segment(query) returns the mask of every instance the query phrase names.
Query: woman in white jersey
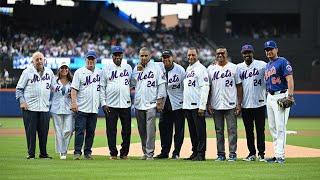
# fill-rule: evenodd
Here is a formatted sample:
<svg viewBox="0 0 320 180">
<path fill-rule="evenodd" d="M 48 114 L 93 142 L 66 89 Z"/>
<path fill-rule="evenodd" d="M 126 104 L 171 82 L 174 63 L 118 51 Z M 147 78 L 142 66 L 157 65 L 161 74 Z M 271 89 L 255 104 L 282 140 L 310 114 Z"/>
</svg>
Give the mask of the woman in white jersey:
<svg viewBox="0 0 320 180">
<path fill-rule="evenodd" d="M 52 115 L 54 121 L 55 135 L 55 142 L 56 152 L 60 154 L 60 159 L 66 159 L 67 152 L 69 143 L 73 133 L 74 129 L 74 120 L 73 115 L 71 110 L 71 99 L 70 95 L 71 89 L 72 75 L 68 66 L 64 61 L 59 67 L 57 71 L 57 75 L 51 88 L 53 93 L 52 100 L 51 110 L 50 111 Z"/>
</svg>

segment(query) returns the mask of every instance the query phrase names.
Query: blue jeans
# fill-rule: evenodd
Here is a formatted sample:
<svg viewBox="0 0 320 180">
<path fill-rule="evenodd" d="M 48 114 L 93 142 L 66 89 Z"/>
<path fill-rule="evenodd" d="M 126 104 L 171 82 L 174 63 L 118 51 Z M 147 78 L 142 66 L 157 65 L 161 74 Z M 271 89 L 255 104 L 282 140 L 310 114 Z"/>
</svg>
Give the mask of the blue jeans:
<svg viewBox="0 0 320 180">
<path fill-rule="evenodd" d="M 97 114 L 93 113 L 85 113 L 78 111 L 80 112 L 75 113 L 75 133 L 74 154 L 82 154 L 81 150 L 83 145 L 84 137 L 84 132 L 86 132 L 85 139 L 84 151 L 84 155 L 88 155 L 92 153 L 91 148 L 92 148 L 95 132 L 96 125 L 97 121 Z"/>
</svg>

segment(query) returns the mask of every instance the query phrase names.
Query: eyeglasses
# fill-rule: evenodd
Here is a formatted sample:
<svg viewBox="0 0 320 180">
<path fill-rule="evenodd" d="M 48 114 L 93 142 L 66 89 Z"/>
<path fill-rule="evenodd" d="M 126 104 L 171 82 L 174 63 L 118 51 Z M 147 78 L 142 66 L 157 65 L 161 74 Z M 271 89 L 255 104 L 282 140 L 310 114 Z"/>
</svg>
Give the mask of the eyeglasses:
<svg viewBox="0 0 320 180">
<path fill-rule="evenodd" d="M 266 48 L 265 51 L 268 52 L 273 50 L 273 48 Z"/>
</svg>

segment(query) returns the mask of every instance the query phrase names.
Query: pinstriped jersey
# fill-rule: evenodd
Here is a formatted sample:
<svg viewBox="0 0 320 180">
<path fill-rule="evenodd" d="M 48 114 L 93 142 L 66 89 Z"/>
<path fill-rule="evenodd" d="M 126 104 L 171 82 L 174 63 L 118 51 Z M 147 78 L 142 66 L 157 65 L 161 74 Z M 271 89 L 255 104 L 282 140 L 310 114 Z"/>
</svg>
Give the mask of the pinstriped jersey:
<svg viewBox="0 0 320 180">
<path fill-rule="evenodd" d="M 71 95 L 70 97 L 71 89 L 71 82 L 69 82 L 65 85 L 62 84 L 60 80 L 57 83 L 57 77 L 54 77 L 54 79 L 53 83 L 51 87 L 52 93 L 53 94 L 51 102 L 51 107 L 50 112 L 57 114 L 72 114 L 71 107 Z"/>
<path fill-rule="evenodd" d="M 47 68 L 44 68 L 44 71 L 42 76 L 39 74 L 33 65 L 30 65 L 23 71 L 21 76 L 16 87 L 18 89 L 23 89 L 23 96 L 28 106 L 28 110 L 33 111 L 44 112 L 48 112 L 49 110 L 49 101 L 51 89 L 49 88 L 51 87 L 54 75 L 51 69 Z"/>
<path fill-rule="evenodd" d="M 161 95 L 161 97 L 165 97 L 166 95 L 165 91 L 163 92 L 158 93 L 159 89 L 159 85 L 164 84 L 166 83 L 166 79 L 164 74 L 160 67 L 157 63 L 151 61 L 144 67 L 143 71 L 137 71 L 137 66 L 135 67 L 133 71 L 132 76 L 135 86 L 135 92 L 134 105 L 136 109 L 142 110 L 146 110 L 157 107 L 156 106 L 156 98 L 161 98 L 157 96 Z"/>
<path fill-rule="evenodd" d="M 78 110 L 85 113 L 98 113 L 98 110 L 100 102 L 100 86 L 101 72 L 99 69 L 95 68 L 93 72 L 89 70 L 85 67 L 83 67 L 77 70 L 76 69 L 73 79 L 71 87 L 78 91 L 77 96 L 77 100 Z"/>
<path fill-rule="evenodd" d="M 238 66 L 238 70 L 239 76 L 242 82 L 243 90 L 243 95 L 242 108 L 257 108 L 265 105 L 266 103 L 266 87 L 264 79 L 264 74 L 266 66 L 266 62 L 258 60 L 253 59 L 252 63 L 248 66 L 245 62 L 243 62 L 237 65 Z"/>
<path fill-rule="evenodd" d="M 106 106 L 117 108 L 127 108 L 131 106 L 130 87 L 130 80 L 132 72 L 132 67 L 128 64 L 124 64 L 124 63 L 119 66 L 118 66 L 112 62 L 106 65 L 102 72 L 101 87 L 101 106 L 108 105 Z"/>
<path fill-rule="evenodd" d="M 213 109 L 220 110 L 226 110 L 235 108 L 237 104 L 237 93 L 236 84 L 240 84 L 241 80 L 238 74 L 237 66 L 234 64 L 230 62 L 229 62 L 224 66 L 219 66 L 218 64 L 212 65 L 211 65 L 206 69 L 208 70 L 209 78 L 211 86 L 211 105 Z"/>
<path fill-rule="evenodd" d="M 167 98 L 170 98 L 170 101 L 172 109 L 173 110 L 181 109 L 183 104 L 183 81 L 185 77 L 185 71 L 183 67 L 175 63 L 173 63 L 173 67 L 169 72 L 168 70 L 167 81 L 167 85 L 166 89 L 167 93 Z M 165 74 L 166 72 L 165 68 L 162 62 L 160 66 Z"/>
<path fill-rule="evenodd" d="M 205 110 L 206 108 L 208 94 L 207 90 L 206 92 L 202 92 L 201 89 L 203 86 L 209 86 L 208 74 L 207 73 L 205 66 L 204 66 L 198 61 L 193 64 L 188 66 L 187 70 L 186 71 L 186 76 L 184 80 L 183 104 L 183 109 L 196 109 L 200 108 Z M 201 93 L 205 93 L 205 99 L 201 99 Z"/>
</svg>

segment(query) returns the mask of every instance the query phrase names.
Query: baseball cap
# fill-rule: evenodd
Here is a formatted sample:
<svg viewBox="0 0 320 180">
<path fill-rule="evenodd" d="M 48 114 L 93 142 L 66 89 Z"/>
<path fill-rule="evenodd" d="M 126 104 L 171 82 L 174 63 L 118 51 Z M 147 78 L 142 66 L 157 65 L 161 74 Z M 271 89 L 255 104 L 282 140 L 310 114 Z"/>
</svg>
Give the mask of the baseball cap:
<svg viewBox="0 0 320 180">
<path fill-rule="evenodd" d="M 97 56 L 97 55 L 95 51 L 93 50 L 89 50 L 86 55 L 86 58 L 90 57 L 94 57 L 96 60 Z"/>
<path fill-rule="evenodd" d="M 165 50 L 162 52 L 162 56 L 173 56 L 173 54 L 171 50 Z"/>
<path fill-rule="evenodd" d="M 67 66 L 69 69 L 69 65 L 65 62 L 63 62 L 59 65 L 59 69 L 63 66 Z"/>
<path fill-rule="evenodd" d="M 120 46 L 113 46 L 111 49 L 112 54 L 117 53 L 123 53 L 124 51 L 122 47 Z"/>
<path fill-rule="evenodd" d="M 241 53 L 246 52 L 244 51 L 249 51 L 254 52 L 253 46 L 248 44 L 244 44 L 246 45 L 243 45 L 241 49 Z"/>
<path fill-rule="evenodd" d="M 268 48 L 272 49 L 277 48 L 277 45 L 275 41 L 271 40 L 270 40 L 264 43 L 264 49 L 268 49 Z"/>
</svg>

